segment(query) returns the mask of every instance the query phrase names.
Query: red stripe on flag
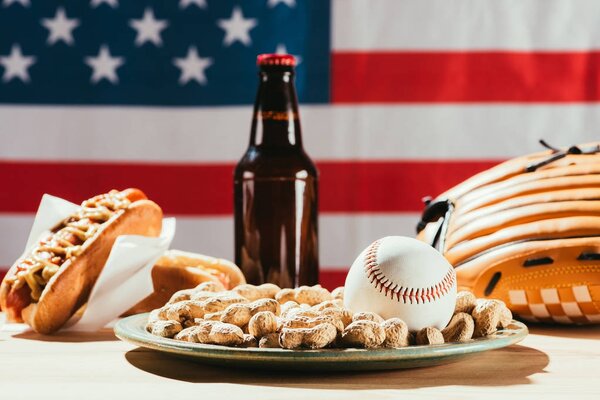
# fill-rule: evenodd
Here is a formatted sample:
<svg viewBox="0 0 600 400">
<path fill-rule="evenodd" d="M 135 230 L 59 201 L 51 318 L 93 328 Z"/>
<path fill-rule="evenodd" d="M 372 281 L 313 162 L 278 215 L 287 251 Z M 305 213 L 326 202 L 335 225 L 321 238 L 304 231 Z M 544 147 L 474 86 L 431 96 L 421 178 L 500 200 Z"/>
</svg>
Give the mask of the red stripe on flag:
<svg viewBox="0 0 600 400">
<path fill-rule="evenodd" d="M 346 52 L 334 53 L 332 57 L 332 102 L 337 103 L 380 103 L 421 102 L 428 103 L 451 102 L 588 102 L 600 100 L 600 81 L 597 74 L 600 69 L 600 52 L 595 51 L 577 52 L 526 52 L 470 51 L 466 52 Z"/>
<path fill-rule="evenodd" d="M 331 291 L 336 288 L 340 286 L 344 286 L 346 277 L 348 270 L 346 269 L 337 270 L 333 269 L 333 270 L 329 269 L 325 270 L 321 269 L 319 276 L 319 283 L 324 287 Z"/>
<path fill-rule="evenodd" d="M 161 206 L 165 213 L 179 215 L 226 215 L 232 212 L 232 183 L 233 164 L 149 164 L 93 163 L 17 162 L 0 162 L 0 175 L 3 179 L 3 189 L 0 193 L 0 212 L 32 212 L 36 210 L 42 194 L 48 193 L 79 203 L 84 199 L 114 188 L 138 187 Z M 400 161 L 378 162 L 341 161 L 317 163 L 320 170 L 320 210 L 324 212 L 393 212 L 420 211 L 422 207 L 422 196 L 435 195 L 458 183 L 472 175 L 494 165 L 494 161 Z"/>
</svg>

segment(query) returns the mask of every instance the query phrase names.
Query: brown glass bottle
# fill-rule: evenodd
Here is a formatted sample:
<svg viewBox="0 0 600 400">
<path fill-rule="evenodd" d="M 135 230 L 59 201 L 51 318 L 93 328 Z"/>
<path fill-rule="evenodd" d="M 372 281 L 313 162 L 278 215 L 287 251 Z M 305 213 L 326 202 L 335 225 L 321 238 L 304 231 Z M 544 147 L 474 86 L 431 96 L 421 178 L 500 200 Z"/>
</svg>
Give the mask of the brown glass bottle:
<svg viewBox="0 0 600 400">
<path fill-rule="evenodd" d="M 315 285 L 318 281 L 318 248 L 317 221 L 318 177 L 316 167 L 303 149 L 294 80 L 294 58 L 289 55 L 270 55 L 258 56 L 259 76 L 259 86 L 254 109 L 249 147 L 235 169 L 234 180 L 235 260 L 242 270 L 248 282 L 253 284 L 274 283 L 282 287 L 293 287 L 301 285 Z"/>
</svg>

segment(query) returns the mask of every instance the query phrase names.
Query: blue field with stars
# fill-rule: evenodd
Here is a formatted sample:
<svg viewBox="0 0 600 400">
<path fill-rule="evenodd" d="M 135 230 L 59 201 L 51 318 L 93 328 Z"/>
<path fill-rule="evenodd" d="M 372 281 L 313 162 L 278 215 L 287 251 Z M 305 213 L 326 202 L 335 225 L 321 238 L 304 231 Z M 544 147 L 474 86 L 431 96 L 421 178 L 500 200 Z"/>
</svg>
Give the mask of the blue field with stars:
<svg viewBox="0 0 600 400">
<path fill-rule="evenodd" d="M 328 1 L 312 0 L 254 0 L 250 1 L 204 0 L 157 1 L 128 0 L 55 1 L 51 0 L 2 0 L 0 10 L 0 103 L 99 105 L 203 106 L 249 104 L 253 102 L 257 84 L 255 60 L 259 53 L 287 52 L 298 57 L 297 86 L 300 101 L 306 103 L 328 103 L 330 96 L 330 6 Z"/>
</svg>

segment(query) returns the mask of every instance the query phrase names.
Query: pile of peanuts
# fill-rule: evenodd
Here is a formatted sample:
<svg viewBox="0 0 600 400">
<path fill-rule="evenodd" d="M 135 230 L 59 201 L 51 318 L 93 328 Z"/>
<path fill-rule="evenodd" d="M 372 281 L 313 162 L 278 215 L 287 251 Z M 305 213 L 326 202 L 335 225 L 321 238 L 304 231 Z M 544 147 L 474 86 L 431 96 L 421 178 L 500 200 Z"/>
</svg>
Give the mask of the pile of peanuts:
<svg viewBox="0 0 600 400">
<path fill-rule="evenodd" d="M 375 313 L 365 312 L 354 313 L 343 306 L 343 286 L 330 292 L 319 285 L 310 287 L 304 286 L 294 289 L 282 289 L 273 284 L 254 285 L 244 284 L 227 291 L 219 283 L 205 282 L 194 288 L 176 292 L 164 307 L 151 311 L 145 328 L 154 335 L 189 342 L 241 347 L 279 348 L 290 349 L 317 349 L 329 347 L 344 348 L 395 348 L 413 345 L 441 344 L 447 342 L 462 342 L 494 333 L 497 329 L 508 327 L 513 316 L 503 302 L 497 300 L 477 299 L 471 292 L 459 292 L 453 317 L 446 328 L 441 331 L 431 326 L 416 332 L 409 332 L 406 323 L 398 318 L 384 319 Z"/>
</svg>

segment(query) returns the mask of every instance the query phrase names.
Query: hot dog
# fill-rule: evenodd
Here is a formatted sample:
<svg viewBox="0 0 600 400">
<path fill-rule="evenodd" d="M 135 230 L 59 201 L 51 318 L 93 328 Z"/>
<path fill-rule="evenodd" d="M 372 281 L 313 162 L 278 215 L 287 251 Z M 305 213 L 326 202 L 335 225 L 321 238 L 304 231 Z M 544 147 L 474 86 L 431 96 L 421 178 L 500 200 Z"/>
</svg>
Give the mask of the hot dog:
<svg viewBox="0 0 600 400">
<path fill-rule="evenodd" d="M 233 263 L 229 261 L 204 255 L 176 250 L 169 250 L 158 259 L 152 269 L 152 276 L 154 292 L 127 311 L 124 315 L 130 315 L 149 311 L 162 307 L 176 291 L 195 287 L 201 283 L 209 281 L 219 283 L 223 286 L 223 290 L 228 290 L 240 284 L 246 283 L 245 277 L 239 268 Z"/>
<path fill-rule="evenodd" d="M 39 241 L 39 243 L 13 265 L 0 285 L 0 305 L 7 315 L 8 321 L 28 323 L 36 332 L 47 334 L 54 332 L 64 325 L 68 320 L 86 301 L 110 253 L 113 244 L 118 235 L 133 234 L 149 236 L 158 236 L 161 230 L 162 212 L 157 204 L 147 199 L 144 193 L 137 189 L 128 189 L 123 191 L 112 191 L 84 201 L 77 211 L 61 222 Z"/>
</svg>

